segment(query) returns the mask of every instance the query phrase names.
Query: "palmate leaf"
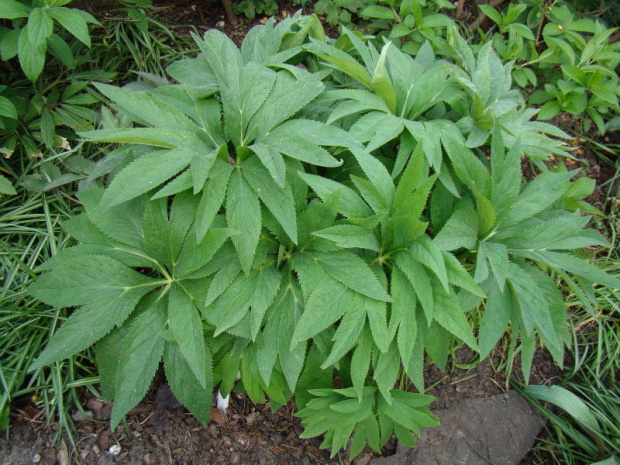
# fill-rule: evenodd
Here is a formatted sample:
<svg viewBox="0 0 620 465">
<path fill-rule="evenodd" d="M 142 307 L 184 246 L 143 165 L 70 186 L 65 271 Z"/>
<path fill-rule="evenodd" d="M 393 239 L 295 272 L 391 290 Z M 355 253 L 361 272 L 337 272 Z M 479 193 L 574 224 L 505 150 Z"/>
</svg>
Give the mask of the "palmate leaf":
<svg viewBox="0 0 620 465">
<path fill-rule="evenodd" d="M 395 255 L 395 264 L 400 269 L 410 282 L 422 307 L 427 320 L 429 323 L 433 321 L 433 317 L 435 310 L 435 305 L 433 295 L 432 278 L 427 272 L 425 268 L 421 263 L 414 259 L 412 255 L 406 251 L 402 251 Z"/>
<path fill-rule="evenodd" d="M 121 420 L 145 395 L 158 368 L 164 352 L 165 340 L 158 334 L 165 328 L 166 320 L 165 311 L 166 299 L 149 299 L 148 305 L 144 305 L 144 310 L 133 322 L 126 336 L 120 356 L 117 371 L 116 387 L 115 391 L 116 395 L 111 418 L 111 428 L 115 429 Z"/>
<path fill-rule="evenodd" d="M 339 225 L 313 232 L 312 234 L 332 241 L 341 248 L 360 248 L 379 252 L 380 248 L 379 242 L 372 231 L 361 226 L 351 225 Z"/>
<path fill-rule="evenodd" d="M 471 327 L 462 309 L 457 296 L 452 292 L 448 292 L 435 281 L 433 284 L 433 295 L 435 303 L 434 314 L 434 320 L 440 325 L 452 334 L 461 340 L 471 348 L 478 352 L 478 345 L 473 335 Z"/>
<path fill-rule="evenodd" d="M 392 309 L 389 327 L 392 336 L 397 330 L 397 344 L 403 365 L 408 365 L 417 336 L 417 317 L 416 319 L 417 303 L 416 294 L 407 278 L 398 267 L 393 267 L 391 279 L 391 294 L 393 298 Z"/>
<path fill-rule="evenodd" d="M 274 315 L 279 315 L 279 324 L 277 342 L 279 360 L 287 383 L 292 392 L 294 393 L 304 364 L 306 351 L 306 342 L 296 342 L 293 336 L 302 316 L 304 309 L 304 302 L 301 290 L 295 279 L 289 274 L 289 279 L 285 286 L 273 305 L 274 311 Z M 271 340 L 269 344 L 275 344 Z"/>
<path fill-rule="evenodd" d="M 228 185 L 230 177 L 234 169 L 230 164 L 216 160 L 210 171 L 209 179 L 206 181 L 200 203 L 197 208 L 196 217 L 196 240 L 200 243 L 211 226 L 212 222 L 222 206 L 228 190 Z"/>
</svg>

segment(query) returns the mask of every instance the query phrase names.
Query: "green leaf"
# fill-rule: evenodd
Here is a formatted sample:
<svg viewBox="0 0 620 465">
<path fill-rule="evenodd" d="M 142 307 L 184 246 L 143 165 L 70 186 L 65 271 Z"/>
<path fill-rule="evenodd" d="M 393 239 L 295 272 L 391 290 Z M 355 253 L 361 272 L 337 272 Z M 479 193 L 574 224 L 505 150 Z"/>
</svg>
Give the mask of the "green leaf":
<svg viewBox="0 0 620 465">
<path fill-rule="evenodd" d="M 612 276 L 583 259 L 569 253 L 565 253 L 548 251 L 513 251 L 515 255 L 519 255 L 537 261 L 542 262 L 554 268 L 565 271 L 592 281 L 601 284 L 608 286 L 613 289 L 620 289 L 620 280 Z"/>
<path fill-rule="evenodd" d="M 269 172 L 273 179 L 280 187 L 284 187 L 286 175 L 286 166 L 283 157 L 278 151 L 267 145 L 261 143 L 257 143 L 247 147 L 256 154 L 262 164 Z"/>
<path fill-rule="evenodd" d="M 453 292 L 449 293 L 439 286 L 433 285 L 433 294 L 435 301 L 434 320 L 444 328 L 462 341 L 475 351 L 479 350 L 476 341 L 473 336 L 471 327 L 460 305 L 458 298 Z"/>
<path fill-rule="evenodd" d="M 242 175 L 241 170 L 237 169 L 232 175 L 229 183 L 228 196 L 226 200 L 226 219 L 229 227 L 241 232 L 240 234 L 233 236 L 232 240 L 238 254 L 240 262 L 245 273 L 248 273 L 252 265 L 261 231 L 261 227 L 262 223 L 261 218 L 260 203 L 256 194 Z"/>
<path fill-rule="evenodd" d="M 39 278 L 28 290 L 30 294 L 51 305 L 63 307 L 92 304 L 93 300 L 104 301 L 108 299 L 113 303 L 118 300 L 117 305 L 122 306 L 122 301 L 126 299 L 133 301 L 136 295 L 142 296 L 154 288 L 161 285 L 162 281 L 147 277 L 123 265 L 117 261 L 105 256 L 88 255 L 84 256 L 73 257 L 57 264 L 53 270 Z"/>
<path fill-rule="evenodd" d="M 301 316 L 293 334 L 290 348 L 294 349 L 297 343 L 309 339 L 330 326 L 335 322 L 342 317 L 348 307 L 354 302 L 357 297 L 355 293 L 336 280 L 326 277 L 319 283 L 310 296 L 307 302 L 304 312 Z"/>
<path fill-rule="evenodd" d="M 6 177 L 1 174 L 0 175 L 0 194 L 5 195 L 16 195 L 17 193 L 15 189 L 11 183 Z"/>
<path fill-rule="evenodd" d="M 282 280 L 282 276 L 280 272 L 274 268 L 262 268 L 257 271 L 257 277 L 256 284 L 252 298 L 250 322 L 250 328 L 253 340 L 263 324 L 264 316 L 274 300 L 278 292 Z"/>
<path fill-rule="evenodd" d="M 105 190 L 99 188 L 82 191 L 78 195 L 79 200 L 84 204 L 88 218 L 98 229 L 108 237 L 139 249 L 143 248 L 143 240 L 144 234 L 142 226 L 143 213 L 145 210 L 146 199 L 143 197 L 134 198 L 123 205 L 116 206 L 105 209 L 101 207 L 101 200 Z"/>
<path fill-rule="evenodd" d="M 455 211 L 432 241 L 441 251 L 450 251 L 464 248 L 470 250 L 474 248 L 477 242 L 479 227 L 479 218 L 477 212 L 470 208 L 462 208 Z"/>
<path fill-rule="evenodd" d="M 192 299 L 179 284 L 173 283 L 169 291 L 168 319 L 170 327 L 179 346 L 180 351 L 202 388 L 206 388 L 207 378 L 207 365 L 206 348 L 204 338 L 201 318 L 195 304 Z"/>
<path fill-rule="evenodd" d="M 210 417 L 214 383 L 212 371 L 212 367 L 211 352 L 207 346 L 205 351 L 206 361 L 206 382 L 204 388 L 195 377 L 187 361 L 182 355 L 178 345 L 170 343 L 166 343 L 163 357 L 164 361 L 164 369 L 168 383 L 175 397 L 187 407 L 190 411 L 203 425 L 207 425 Z"/>
<path fill-rule="evenodd" d="M 241 171 L 245 179 L 252 188 L 256 194 L 278 221 L 293 243 L 298 243 L 295 203 L 290 185 L 287 183 L 282 187 L 275 185 L 267 169 L 254 158 L 251 158 L 243 163 Z"/>
<path fill-rule="evenodd" d="M 27 6 L 20 2 L 16 0 L 4 0 L 0 5 L 0 18 L 11 19 L 26 17 L 29 15 L 31 10 Z"/>
<path fill-rule="evenodd" d="M 179 255 L 175 268 L 175 277 L 182 278 L 197 270 L 210 262 L 213 257 L 226 241 L 230 235 L 230 231 L 225 229 L 210 229 L 200 242 L 196 242 L 193 234 L 187 238 Z"/>
<path fill-rule="evenodd" d="M 100 24 L 95 18 L 86 12 L 68 8 L 60 7 L 50 8 L 50 15 L 64 28 L 68 31 L 81 42 L 88 47 L 90 47 L 91 43 L 88 23 Z"/>
<path fill-rule="evenodd" d="M 278 131 L 274 131 L 260 140 L 261 143 L 270 147 L 274 150 L 295 159 L 318 166 L 329 167 L 336 167 L 341 165 L 342 161 L 336 159 L 325 149 L 303 137 L 293 134 L 288 133 L 284 134 Z"/>
<path fill-rule="evenodd" d="M 288 385 L 292 392 L 294 392 L 304 364 L 306 349 L 306 343 L 298 343 L 294 336 L 296 329 L 300 322 L 304 309 L 304 302 L 301 290 L 295 279 L 290 279 L 291 275 L 289 273 L 289 281 L 287 286 L 283 288 L 284 291 L 274 303 L 273 308 L 280 318 L 277 340 L 278 354 L 283 371 Z M 268 343 L 275 345 L 275 340 Z"/>
<path fill-rule="evenodd" d="M 119 128 L 117 129 L 104 129 L 93 131 L 85 131 L 79 132 L 79 135 L 85 139 L 95 142 L 110 142 L 136 144 L 148 145 L 165 148 L 171 148 L 180 147 L 188 145 L 194 145 L 198 146 L 196 137 L 185 131 L 179 131 L 160 128 Z"/>
<path fill-rule="evenodd" d="M 187 149 L 173 149 L 153 152 L 142 156 L 123 169 L 111 182 L 102 199 L 102 204 L 108 207 L 115 206 L 132 199 L 157 187 L 184 169 L 191 163 L 192 155 L 191 151 Z"/>
<path fill-rule="evenodd" d="M 131 114 L 134 115 L 147 124 L 156 128 L 162 128 L 179 131 L 190 131 L 198 128 L 188 116 L 181 112 L 175 107 L 143 91 L 136 91 L 99 83 L 94 83 L 98 90 L 113 101 L 120 107 Z M 209 148 L 215 148 L 215 146 Z"/>
<path fill-rule="evenodd" d="M 518 311 L 518 308 L 511 293 L 505 287 L 503 291 L 491 280 L 489 284 L 488 298 L 485 304 L 485 309 L 479 331 L 480 356 L 484 357 L 488 356 L 507 329 L 511 316 L 516 315 Z"/>
<path fill-rule="evenodd" d="M 377 277 L 367 264 L 359 257 L 351 252 L 344 251 L 330 253 L 312 252 L 312 257 L 320 263 L 323 268 L 331 277 L 340 282 L 349 288 L 361 294 L 376 300 L 387 302 L 391 301 L 390 297 L 382 287 Z"/>
<path fill-rule="evenodd" d="M 420 236 L 411 246 L 409 250 L 414 259 L 425 266 L 436 275 L 446 291 L 449 291 L 447 272 L 443 256 L 441 250 L 426 236 Z"/>
<path fill-rule="evenodd" d="M 115 393 L 118 363 L 124 341 L 129 330 L 129 325 L 127 324 L 115 328 L 103 338 L 97 342 L 94 348 L 101 386 L 104 399 L 111 400 L 115 397 Z"/>
<path fill-rule="evenodd" d="M 326 198 L 336 191 L 340 191 L 339 212 L 347 217 L 360 218 L 365 218 L 370 216 L 374 213 L 371 208 L 364 201 L 354 190 L 344 185 L 330 179 L 320 176 L 303 173 L 299 173 L 300 177 L 310 186 L 321 200 L 325 201 Z"/>
<path fill-rule="evenodd" d="M 47 48 L 47 42 L 37 44 L 33 44 L 29 38 L 28 25 L 21 29 L 18 41 L 18 56 L 20 64 L 27 78 L 33 82 L 37 80 L 43 70 Z"/>
<path fill-rule="evenodd" d="M 379 252 L 380 246 L 373 232 L 361 226 L 351 225 L 340 225 L 323 229 L 312 233 L 313 235 L 330 240 L 340 247 L 345 248 L 361 248 Z"/>
<path fill-rule="evenodd" d="M 575 172 L 554 173 L 556 172 L 545 172 L 534 178 L 523 190 L 514 203 L 510 211 L 503 224 L 506 225 L 512 225 L 529 218 L 541 212 L 550 206 L 562 197 L 570 186 L 568 180 L 574 176 Z"/>
<path fill-rule="evenodd" d="M 17 111 L 12 101 L 5 97 L 0 96 L 0 116 L 7 117 L 15 120 L 18 118 Z"/>
<path fill-rule="evenodd" d="M 391 288 L 391 292 L 393 299 L 390 323 L 390 332 L 398 331 L 397 343 L 403 365 L 408 365 L 417 336 L 417 327 L 416 310 L 417 304 L 416 293 L 408 279 L 397 266 L 392 271 Z"/>
<path fill-rule="evenodd" d="M 394 387 L 399 373 L 400 365 L 400 360 L 398 356 L 398 350 L 395 345 L 391 345 L 388 351 L 379 354 L 373 376 L 381 393 L 383 398 L 390 404 L 392 403 L 391 391 Z"/>
<path fill-rule="evenodd" d="M 368 372 L 371 359 L 373 344 L 372 337 L 369 331 L 366 328 L 358 339 L 358 344 L 354 351 L 351 360 L 351 366 L 355 368 L 351 372 L 351 377 L 353 386 L 359 400 L 361 401 L 363 395 L 365 383 Z"/>
<path fill-rule="evenodd" d="M 582 399 L 566 389 L 559 386 L 551 386 L 533 385 L 527 387 L 524 391 L 525 395 L 540 400 L 551 403 L 563 409 L 592 434 L 592 433 L 599 437 L 603 434 L 602 433 L 598 420 L 586 403 Z"/>
<path fill-rule="evenodd" d="M 200 243 L 211 226 L 213 220 L 221 208 L 225 198 L 230 177 L 234 170 L 230 164 L 222 162 L 216 161 L 210 172 L 210 179 L 206 182 L 201 199 L 197 209 L 196 218 L 196 240 Z"/>
<path fill-rule="evenodd" d="M 145 395 L 158 368 L 164 352 L 165 340 L 158 335 L 165 327 L 166 322 L 165 311 L 166 301 L 162 299 L 151 303 L 134 321 L 127 335 L 119 360 L 115 392 L 116 396 L 111 417 L 111 429 L 115 429 L 122 419 Z"/>
<path fill-rule="evenodd" d="M 431 279 L 422 264 L 414 259 L 410 253 L 404 251 L 398 253 L 395 257 L 395 263 L 407 278 L 411 284 L 423 309 L 429 324 L 433 321 L 434 307 L 435 307 Z"/>
<path fill-rule="evenodd" d="M 48 12 L 48 10 L 36 7 L 31 10 L 28 20 L 27 28 L 30 41 L 33 47 L 37 48 L 45 45 L 48 39 L 51 35 L 53 31 L 53 21 Z"/>
<path fill-rule="evenodd" d="M 381 6 L 376 5 L 372 5 L 365 8 L 361 11 L 360 16 L 364 18 L 374 18 L 390 20 L 394 20 L 399 19 L 395 12 L 391 9 Z"/>
</svg>

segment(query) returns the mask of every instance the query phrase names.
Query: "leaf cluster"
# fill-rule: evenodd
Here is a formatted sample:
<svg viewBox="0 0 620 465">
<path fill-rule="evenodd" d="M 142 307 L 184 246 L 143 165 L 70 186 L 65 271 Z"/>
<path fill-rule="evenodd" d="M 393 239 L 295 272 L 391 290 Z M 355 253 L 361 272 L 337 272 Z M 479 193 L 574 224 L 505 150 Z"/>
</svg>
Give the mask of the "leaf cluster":
<svg viewBox="0 0 620 465">
<path fill-rule="evenodd" d="M 251 29 L 240 49 L 216 29 L 195 38 L 202 54 L 173 63 L 167 71 L 176 82 L 136 88 L 96 85 L 118 115 L 134 124 L 82 132 L 84 140 L 118 144 L 93 170 L 79 195 L 86 211 L 65 224 L 78 244 L 52 257 L 29 292 L 49 305 L 77 308 L 33 365 L 36 369 L 95 345 L 104 394 L 115 398 L 112 427 L 143 397 L 161 361 L 173 392 L 204 424 L 208 419 L 213 385 L 226 395 L 238 377 L 251 400 L 279 406 L 294 395 L 309 436 L 325 434 L 324 445 L 335 453 L 352 436 L 353 456 L 367 444 L 378 450 L 394 432 L 407 445 L 422 427 L 437 424 L 426 406 L 432 399 L 424 393 L 423 364 L 432 361 L 443 367 L 452 348 L 464 344 L 485 357 L 509 328 L 513 353 L 520 343 L 522 365 L 527 373 L 539 339 L 560 363 L 568 336 L 563 296 L 556 283 L 559 277 L 587 304 L 594 282 L 620 288 L 619 282 L 585 261 L 581 249 L 607 244 L 600 234 L 586 228 L 588 218 L 579 210 L 590 186 L 570 181 L 577 173 L 548 170 L 528 183 L 521 175 L 521 156 L 542 157 L 564 149 L 539 132 L 509 84 L 510 72 L 488 46 L 476 54 L 455 34 L 452 46 L 463 56 L 461 62 L 452 64 L 436 58 L 429 43 L 413 58 L 388 43 L 379 48 L 349 30 L 336 40 L 327 39 L 316 17 L 297 17 Z M 420 393 L 394 389 L 399 380 L 409 379 Z M 335 372 L 342 386 L 333 386 Z"/>
</svg>

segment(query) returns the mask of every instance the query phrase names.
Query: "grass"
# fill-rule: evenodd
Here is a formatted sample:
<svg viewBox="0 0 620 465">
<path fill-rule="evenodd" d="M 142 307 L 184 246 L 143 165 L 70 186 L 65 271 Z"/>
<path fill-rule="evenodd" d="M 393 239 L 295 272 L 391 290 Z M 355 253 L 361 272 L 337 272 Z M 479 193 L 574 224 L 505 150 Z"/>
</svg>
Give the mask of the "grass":
<svg viewBox="0 0 620 465">
<path fill-rule="evenodd" d="M 56 431 L 58 440 L 63 430 L 69 432 L 74 429 L 70 414 L 77 399 L 77 388 L 91 385 L 98 380 L 92 370 L 93 362 L 82 357 L 74 357 L 48 368 L 29 373 L 27 369 L 65 317 L 65 310 L 46 306 L 28 295 L 26 289 L 36 277 L 36 268 L 66 246 L 69 239 L 62 231 L 60 223 L 71 216 L 74 206 L 65 198 L 58 194 L 47 195 L 30 193 L 20 188 L 18 195 L 0 199 L 0 263 L 2 288 L 0 294 L 0 426 L 8 426 L 9 406 L 33 402 L 43 409 L 48 422 L 57 421 L 62 427 Z"/>
</svg>

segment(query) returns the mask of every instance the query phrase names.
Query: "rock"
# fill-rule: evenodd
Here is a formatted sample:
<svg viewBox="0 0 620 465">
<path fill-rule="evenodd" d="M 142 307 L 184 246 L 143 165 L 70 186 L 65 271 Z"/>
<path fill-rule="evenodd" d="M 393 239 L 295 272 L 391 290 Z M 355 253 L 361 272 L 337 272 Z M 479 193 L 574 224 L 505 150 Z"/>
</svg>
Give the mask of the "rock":
<svg viewBox="0 0 620 465">
<path fill-rule="evenodd" d="M 411 449 L 399 444 L 395 455 L 372 460 L 369 465 L 487 465 L 491 463 L 498 465 L 518 465 L 529 450 L 543 425 L 529 404 L 515 391 L 484 398 L 467 399 L 454 404 L 449 409 L 432 411 L 441 420 L 441 426 L 423 429 L 416 449 Z"/>
<path fill-rule="evenodd" d="M 144 455 L 143 460 L 144 465 L 157 465 L 158 461 L 158 459 L 156 455 L 152 453 L 148 453 Z"/>
</svg>

